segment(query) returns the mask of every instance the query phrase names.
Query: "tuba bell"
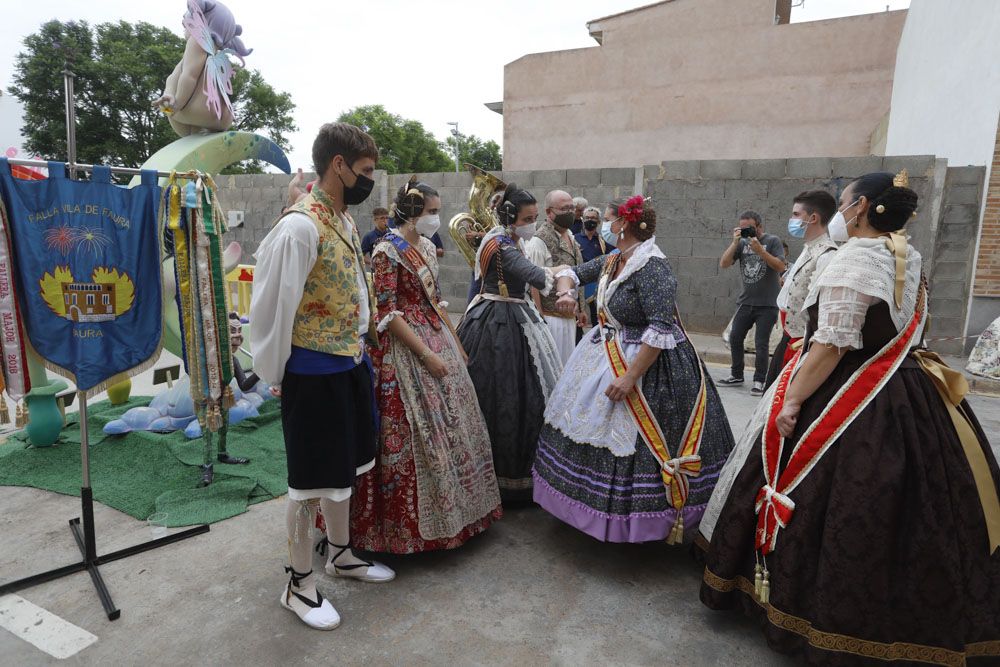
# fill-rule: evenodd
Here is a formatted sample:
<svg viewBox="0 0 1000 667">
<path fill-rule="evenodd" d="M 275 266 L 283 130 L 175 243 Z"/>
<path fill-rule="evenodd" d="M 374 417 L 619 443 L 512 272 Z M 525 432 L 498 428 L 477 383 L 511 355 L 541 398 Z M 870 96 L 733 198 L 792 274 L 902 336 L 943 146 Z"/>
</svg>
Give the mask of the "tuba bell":
<svg viewBox="0 0 1000 667">
<path fill-rule="evenodd" d="M 474 165 L 466 163 L 465 167 L 474 175 L 469 197 L 469 212 L 463 212 L 452 217 L 449 223 L 449 231 L 453 240 L 464 256 L 471 268 L 474 264 L 478 246 L 484 234 L 499 224 L 496 214 L 489 206 L 490 200 L 495 193 L 504 190 L 507 186 L 502 180 Z"/>
</svg>

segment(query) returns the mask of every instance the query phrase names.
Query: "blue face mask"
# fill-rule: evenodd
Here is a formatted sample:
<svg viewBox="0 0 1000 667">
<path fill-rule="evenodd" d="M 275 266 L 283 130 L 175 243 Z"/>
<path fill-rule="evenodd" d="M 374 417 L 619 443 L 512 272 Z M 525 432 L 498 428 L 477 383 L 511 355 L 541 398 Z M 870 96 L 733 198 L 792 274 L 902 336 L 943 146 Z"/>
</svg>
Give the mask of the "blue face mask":
<svg viewBox="0 0 1000 667">
<path fill-rule="evenodd" d="M 788 221 L 788 233 L 795 238 L 802 238 L 805 236 L 807 225 L 803 220 L 796 218 L 790 218 Z"/>
<path fill-rule="evenodd" d="M 602 224 L 600 233 L 603 240 L 608 244 L 614 246 L 617 244 L 618 240 L 617 235 L 612 232 L 611 229 L 613 221 L 604 221 Z"/>
</svg>

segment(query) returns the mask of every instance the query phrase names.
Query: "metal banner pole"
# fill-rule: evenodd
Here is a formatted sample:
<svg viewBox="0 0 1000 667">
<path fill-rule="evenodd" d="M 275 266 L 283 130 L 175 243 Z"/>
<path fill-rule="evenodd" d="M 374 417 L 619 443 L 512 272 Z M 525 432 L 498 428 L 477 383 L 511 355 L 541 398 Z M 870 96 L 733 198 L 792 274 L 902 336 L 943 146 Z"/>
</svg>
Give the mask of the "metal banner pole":
<svg viewBox="0 0 1000 667">
<path fill-rule="evenodd" d="M 81 436 L 80 440 L 82 477 L 81 496 L 81 518 L 74 518 L 69 521 L 69 526 L 83 557 L 81 562 L 59 568 L 0 585 L 0 596 L 84 570 L 88 571 L 109 620 L 115 620 L 120 617 L 120 610 L 116 608 L 99 570 L 100 565 L 179 541 L 210 530 L 208 525 L 202 525 L 101 556 L 97 555 L 91 482 L 90 473 L 87 398 L 85 391 L 78 391 Z M 76 180 L 78 170 L 89 169 L 92 165 L 76 165 L 75 109 L 74 74 L 67 63 L 63 71 L 66 109 L 68 170 L 70 179 Z M 31 161 L 10 161 L 23 164 Z M 33 166 L 47 166 L 43 162 Z M 138 174 L 140 170 L 127 170 Z"/>
</svg>

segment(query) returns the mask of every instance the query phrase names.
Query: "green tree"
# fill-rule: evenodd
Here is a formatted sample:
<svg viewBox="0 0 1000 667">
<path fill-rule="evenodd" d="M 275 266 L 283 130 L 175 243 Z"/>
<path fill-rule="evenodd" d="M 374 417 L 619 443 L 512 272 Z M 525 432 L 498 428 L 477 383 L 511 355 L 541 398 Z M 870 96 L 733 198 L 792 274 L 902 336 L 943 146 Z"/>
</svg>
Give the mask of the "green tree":
<svg viewBox="0 0 1000 667">
<path fill-rule="evenodd" d="M 502 169 L 502 156 L 500 146 L 493 140 L 484 141 L 475 135 L 466 136 L 459 133 L 458 138 L 459 148 L 459 162 L 463 164 L 470 163 L 489 171 L 498 171 Z M 454 135 L 447 138 L 448 151 L 454 157 L 456 139 Z"/>
<path fill-rule="evenodd" d="M 185 40 L 169 30 L 146 23 L 103 23 L 92 28 L 87 22 L 51 20 L 24 40 L 24 50 L 16 55 L 13 82 L 8 91 L 25 105 L 25 148 L 46 158 L 65 159 L 66 148 L 63 71 L 68 63 L 75 75 L 77 159 L 82 162 L 140 165 L 152 154 L 177 138 L 163 114 L 151 106 L 184 51 Z M 296 130 L 291 114 L 294 106 L 288 93 L 276 93 L 257 71 L 238 70 L 233 82 L 234 92 L 235 129 L 264 133 L 286 150 L 290 147 L 285 135 Z M 261 171 L 261 165 L 252 161 L 236 167 L 235 171 Z"/>
<path fill-rule="evenodd" d="M 417 121 L 405 119 L 389 112 L 381 105 L 367 105 L 354 108 L 340 115 L 338 121 L 352 124 L 361 128 L 371 135 L 379 148 L 380 158 L 376 166 L 390 173 L 424 173 L 446 171 L 453 167 L 453 162 L 444 151 L 440 142 Z"/>
</svg>

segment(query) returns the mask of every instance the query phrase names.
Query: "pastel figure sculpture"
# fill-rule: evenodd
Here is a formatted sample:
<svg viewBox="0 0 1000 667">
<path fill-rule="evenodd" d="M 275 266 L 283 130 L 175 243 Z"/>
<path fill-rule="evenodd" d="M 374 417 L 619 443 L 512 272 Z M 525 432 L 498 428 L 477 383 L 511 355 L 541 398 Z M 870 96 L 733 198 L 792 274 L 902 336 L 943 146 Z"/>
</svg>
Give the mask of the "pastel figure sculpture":
<svg viewBox="0 0 1000 667">
<path fill-rule="evenodd" d="M 233 125 L 233 110 L 231 100 L 234 66 L 229 56 L 237 58 L 242 66 L 244 57 L 250 54 L 240 38 L 242 27 L 236 23 L 232 12 L 223 4 L 214 0 L 188 0 L 187 9 L 182 21 L 187 41 L 183 57 L 166 81 L 163 95 L 153 103 L 168 115 L 171 126 L 179 136 L 184 137 L 201 132 L 216 132 L 228 130 Z"/>
</svg>

